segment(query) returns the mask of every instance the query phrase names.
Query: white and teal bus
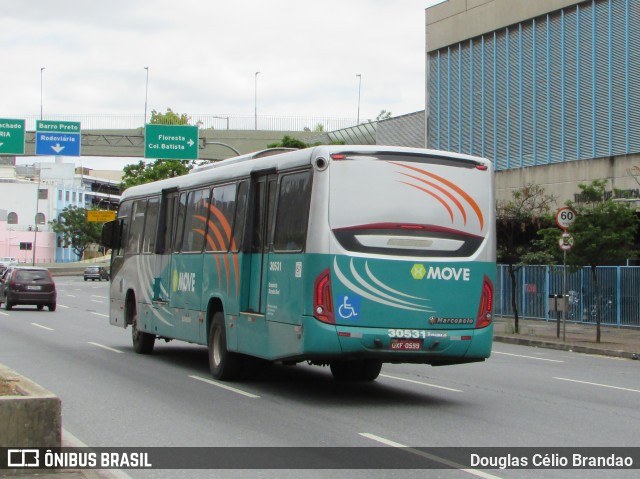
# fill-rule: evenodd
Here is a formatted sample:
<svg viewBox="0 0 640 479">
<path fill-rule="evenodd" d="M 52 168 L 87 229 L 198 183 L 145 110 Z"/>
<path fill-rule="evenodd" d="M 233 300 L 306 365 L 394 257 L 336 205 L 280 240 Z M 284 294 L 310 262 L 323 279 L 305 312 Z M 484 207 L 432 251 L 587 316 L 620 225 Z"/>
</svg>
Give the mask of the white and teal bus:
<svg viewBox="0 0 640 479">
<path fill-rule="evenodd" d="M 492 316 L 495 257 L 494 172 L 489 160 L 466 155 L 411 148 L 343 145 L 288 151 L 266 151 L 233 158 L 198 168 L 187 175 L 133 187 L 123 193 L 116 220 L 104 226 L 103 241 L 111 250 L 110 323 L 124 328 L 131 325 L 134 351 L 144 354 L 152 353 L 156 339 L 177 340 L 208 346 L 211 375 L 220 380 L 234 380 L 250 357 L 289 364 L 305 361 L 329 367 L 338 380 L 375 380 L 384 362 L 448 365 L 482 361 L 491 355 L 493 327 Z"/>
</svg>

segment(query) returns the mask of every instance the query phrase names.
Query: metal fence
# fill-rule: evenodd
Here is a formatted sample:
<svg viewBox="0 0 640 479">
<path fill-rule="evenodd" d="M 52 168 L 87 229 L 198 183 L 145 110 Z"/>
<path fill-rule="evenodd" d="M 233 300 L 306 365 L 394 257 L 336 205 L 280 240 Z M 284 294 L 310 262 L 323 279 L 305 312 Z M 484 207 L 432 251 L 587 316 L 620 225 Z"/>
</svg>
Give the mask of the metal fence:
<svg viewBox="0 0 640 479">
<path fill-rule="evenodd" d="M 632 266 L 619 266 L 617 267 L 597 267 L 597 275 L 601 298 L 601 323 L 605 325 L 640 327 L 640 267 Z M 549 320 L 556 318 L 555 306 L 550 303 L 550 295 L 563 295 L 563 266 L 523 266 L 516 271 L 516 301 L 520 318 Z M 567 271 L 567 282 L 566 293 L 568 297 L 568 309 L 566 320 L 575 322 L 596 323 L 596 294 L 590 268 L 586 267 L 576 272 Z M 513 316 L 514 312 L 511 302 L 512 286 L 507 265 L 498 265 L 495 289 L 495 314 L 499 316 Z M 564 313 L 558 312 L 559 317 Z"/>
<path fill-rule="evenodd" d="M 308 131 L 321 130 L 326 132 L 354 126 L 358 123 L 354 118 L 310 117 L 302 117 L 294 116 L 290 117 L 268 116 L 241 116 L 225 114 L 208 114 L 188 114 L 189 124 L 198 126 L 202 129 L 229 130 L 293 131 Z M 144 127 L 145 121 L 144 114 L 45 114 L 42 119 L 47 120 L 67 121 L 80 122 L 82 130 L 93 129 L 135 129 Z M 36 121 L 41 119 L 39 115 L 15 115 L 10 117 L 26 119 L 26 131 L 35 131 Z M 150 122 L 150 117 L 146 117 L 146 122 Z"/>
</svg>

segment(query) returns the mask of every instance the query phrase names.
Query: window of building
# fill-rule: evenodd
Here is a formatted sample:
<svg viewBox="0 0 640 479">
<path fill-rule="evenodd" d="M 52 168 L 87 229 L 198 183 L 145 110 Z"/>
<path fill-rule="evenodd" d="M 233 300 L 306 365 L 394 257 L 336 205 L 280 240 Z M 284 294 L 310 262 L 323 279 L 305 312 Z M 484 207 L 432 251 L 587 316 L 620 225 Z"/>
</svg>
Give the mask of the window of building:
<svg viewBox="0 0 640 479">
<path fill-rule="evenodd" d="M 38 212 L 36 216 L 36 223 L 39 224 L 45 224 L 46 220 L 44 213 Z"/>
<path fill-rule="evenodd" d="M 7 223 L 10 224 L 18 224 L 18 217 L 17 213 L 13 212 L 9 212 L 7 218 Z"/>
<path fill-rule="evenodd" d="M 69 191 L 65 191 L 65 201 L 67 201 L 68 202 L 70 198 L 70 193 Z"/>
<path fill-rule="evenodd" d="M 58 190 L 58 200 L 61 201 L 62 201 L 62 194 L 63 194 L 62 190 Z"/>
<path fill-rule="evenodd" d="M 48 189 L 39 189 L 38 192 L 38 199 L 48 199 Z"/>
<path fill-rule="evenodd" d="M 75 204 L 76 200 L 76 192 L 72 192 L 72 202 L 74 202 Z"/>
</svg>

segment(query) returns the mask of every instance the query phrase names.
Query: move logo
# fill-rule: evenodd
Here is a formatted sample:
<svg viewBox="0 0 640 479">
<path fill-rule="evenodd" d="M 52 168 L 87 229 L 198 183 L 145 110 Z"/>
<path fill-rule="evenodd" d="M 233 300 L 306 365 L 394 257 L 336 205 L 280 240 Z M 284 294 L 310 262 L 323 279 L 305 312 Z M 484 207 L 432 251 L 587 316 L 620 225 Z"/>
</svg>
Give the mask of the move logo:
<svg viewBox="0 0 640 479">
<path fill-rule="evenodd" d="M 439 267 L 441 266 L 429 266 L 428 268 L 421 264 L 414 264 L 411 270 L 411 274 L 414 279 L 420 280 L 424 278 L 428 280 L 455 281 L 470 281 L 471 272 L 469 268 Z"/>
<path fill-rule="evenodd" d="M 175 292 L 195 292 L 195 273 L 189 272 L 179 272 L 174 270 L 173 274 L 172 283 L 172 290 Z"/>
</svg>

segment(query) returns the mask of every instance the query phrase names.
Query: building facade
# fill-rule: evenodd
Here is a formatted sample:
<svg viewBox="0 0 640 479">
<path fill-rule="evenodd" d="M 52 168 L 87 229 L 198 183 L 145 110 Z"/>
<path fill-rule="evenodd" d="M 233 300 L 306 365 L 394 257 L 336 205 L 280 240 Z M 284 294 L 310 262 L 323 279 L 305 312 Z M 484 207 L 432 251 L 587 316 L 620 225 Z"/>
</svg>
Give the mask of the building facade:
<svg viewBox="0 0 640 479">
<path fill-rule="evenodd" d="M 493 159 L 497 173 L 497 199 L 509 200 L 511 191 L 529 183 L 540 184 L 550 193 L 557 195 L 560 203 L 576 197 L 579 184 L 596 179 L 609 179 L 609 190 L 619 189 L 629 199 L 640 197 L 637 171 L 640 161 L 640 0 L 536 0 L 449 0 L 426 10 L 426 135 L 427 147 L 468 153 Z"/>
<path fill-rule="evenodd" d="M 0 165 L 0 186 L 2 193 L 0 197 L 0 256 L 14 257 L 21 263 L 31 264 L 78 261 L 77 256 L 69 245 L 65 244 L 61 236 L 53 231 L 50 222 L 55 219 L 59 221 L 59 215 L 66 207 L 115 209 L 119 200 L 119 181 L 113 178 L 101 178 L 86 170 L 76 172 L 74 165 L 57 159 L 55 163 L 39 163 L 29 166 L 16 166 L 11 162 Z"/>
</svg>

